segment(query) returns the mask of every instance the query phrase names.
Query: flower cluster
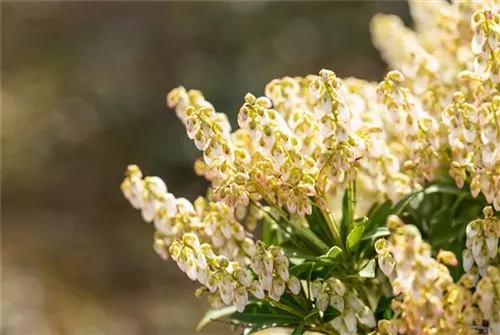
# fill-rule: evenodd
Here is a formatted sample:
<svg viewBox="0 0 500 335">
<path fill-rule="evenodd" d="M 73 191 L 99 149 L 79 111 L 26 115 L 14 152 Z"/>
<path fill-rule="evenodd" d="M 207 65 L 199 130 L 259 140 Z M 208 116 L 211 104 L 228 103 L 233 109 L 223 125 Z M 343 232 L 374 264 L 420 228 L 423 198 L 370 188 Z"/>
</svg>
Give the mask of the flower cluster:
<svg viewBox="0 0 500 335">
<path fill-rule="evenodd" d="M 431 257 L 431 246 L 422 240 L 421 234 L 415 226 L 407 225 L 399 225 L 393 233 L 388 241 L 382 239 L 377 241 L 375 246 L 379 259 L 380 268 L 390 279 L 394 295 L 399 297 L 393 301 L 391 306 L 395 313 L 389 328 L 396 334 L 446 334 L 456 332 L 463 334 L 474 334 L 472 324 L 481 324 L 481 320 L 477 320 L 478 312 L 472 304 L 473 300 L 471 289 L 475 282 L 474 277 L 470 275 L 464 275 L 458 283 L 454 283 L 448 269 L 443 263 L 451 265 L 457 265 L 456 257 L 449 251 L 443 251 L 437 256 L 442 263 Z"/>
<path fill-rule="evenodd" d="M 288 268 L 288 261 L 279 247 L 266 248 L 262 243 L 257 243 L 251 262 L 251 268 L 258 276 L 258 280 L 254 279 L 250 268 L 235 261 L 230 261 L 227 257 L 215 254 L 210 244 L 201 244 L 196 234 L 186 233 L 181 240 L 174 241 L 169 249 L 170 255 L 182 271 L 186 273 L 191 280 L 195 280 L 205 286 L 196 294 L 200 295 L 205 291 L 209 292 L 209 301 L 213 307 L 219 309 L 224 306 L 232 303 L 238 311 L 242 312 L 247 304 L 249 292 L 259 299 L 264 299 L 266 290 L 272 299 L 279 301 L 286 289 L 287 285 L 292 293 L 296 294 L 300 293 L 300 283 L 297 278 L 289 275 Z"/>
<path fill-rule="evenodd" d="M 329 334 L 352 335 L 377 328 L 372 334 L 474 334 L 473 326 L 487 325 L 493 335 L 500 334 L 499 250 L 500 220 L 493 210 L 500 211 L 500 5 L 495 1 L 410 1 L 415 30 L 408 28 L 396 16 L 376 15 L 371 24 L 373 40 L 391 69 L 380 83 L 351 78 L 342 79 L 330 70 L 322 70 L 316 75 L 275 79 L 267 84 L 263 96 L 246 95 L 237 116 L 238 129 L 233 131 L 226 115 L 218 112 L 200 91 L 178 87 L 167 94 L 167 105 L 173 108 L 202 155 L 194 164 L 195 172 L 210 182 L 209 194 L 192 202 L 169 193 L 164 182 L 159 177 L 143 176 L 138 166 L 130 165 L 120 189 L 135 209 L 141 210 L 144 220 L 155 224 L 154 248 L 164 259 L 171 257 L 188 276 L 202 285 L 196 295 L 208 292 L 210 302 L 216 309 L 231 304 L 242 313 L 251 302 L 253 312 L 265 305 L 284 312 L 285 326 L 297 326 L 296 331 L 315 330 Z M 458 266 L 454 252 L 442 249 L 433 254 L 431 245 L 456 251 L 441 244 L 458 238 L 454 236 L 438 240 L 422 238 L 447 229 L 435 229 L 438 223 L 463 232 L 466 223 L 478 216 L 478 210 L 486 205 L 483 218 L 471 221 L 466 228 L 466 248 L 462 254 L 465 275 L 451 275 L 448 267 Z M 392 320 L 375 320 L 374 305 L 381 296 L 392 296 Z M 443 206 L 435 213 L 430 213 L 424 200 L 432 193 L 441 193 Z M 462 200 L 480 205 L 463 210 L 460 206 Z M 332 309 L 339 313 L 332 321 L 324 318 Z M 255 240 L 253 234 L 261 231 L 263 241 Z M 450 176 L 455 186 L 445 182 Z"/>
<path fill-rule="evenodd" d="M 481 312 L 481 315 L 485 321 L 489 321 L 489 334 L 500 334 L 500 268 L 498 267 L 490 266 L 487 270 L 484 277 L 478 282 L 474 296 L 474 301 L 478 306 Z"/>
<path fill-rule="evenodd" d="M 408 87 L 390 101 L 395 108 L 388 108 L 388 112 L 405 110 L 405 106 L 413 110 L 409 114 L 409 127 L 404 127 L 405 136 L 418 141 L 410 141 L 410 150 L 399 155 L 400 159 L 409 156 L 404 163 L 417 168 L 416 178 L 420 183 L 425 180 L 432 180 L 442 163 L 449 165 L 449 173 L 461 188 L 466 180 L 470 182 L 474 196 L 481 192 L 496 209 L 500 211 L 500 153 L 498 146 L 500 139 L 500 115 L 498 109 L 497 85 L 500 79 L 499 47 L 498 42 L 500 18 L 497 13 L 498 4 L 486 2 L 428 2 L 410 1 L 410 7 L 416 20 L 417 32 L 406 29 L 398 17 L 379 15 L 373 20 L 372 29 L 375 44 L 392 68 L 400 70 L 404 76 L 396 79 Z M 449 162 L 439 159 L 451 151 Z M 387 79 L 382 94 L 386 100 Z M 421 135 L 421 140 L 415 139 L 413 133 Z M 473 101 L 467 102 L 469 96 L 474 97 Z"/>
<path fill-rule="evenodd" d="M 486 273 L 491 260 L 497 257 L 499 248 L 500 228 L 500 219 L 493 216 L 493 212 L 491 207 L 487 207 L 482 210 L 485 216 L 483 219 L 478 219 L 474 220 L 468 224 L 466 234 L 467 238 L 466 243 L 466 248 L 463 252 L 463 265 L 466 272 L 471 272 L 473 273 L 478 271 L 480 275 L 484 276 Z"/>
<path fill-rule="evenodd" d="M 201 197 L 196 200 L 194 205 L 188 200 L 184 198 L 177 198 L 167 191 L 165 183 L 158 177 L 147 177 L 143 178 L 141 170 L 136 165 L 129 165 L 127 175 L 121 187 L 125 196 L 135 208 L 140 209 L 145 222 L 154 222 L 156 230 L 154 242 L 154 248 L 163 259 L 168 258 L 168 249 L 174 241 L 180 238 L 186 233 L 196 233 L 203 241 L 210 242 L 217 252 L 231 259 L 247 263 L 253 254 L 255 243 L 246 233 L 243 227 L 236 219 L 232 210 L 224 204 L 211 202 Z"/>
<path fill-rule="evenodd" d="M 372 329 L 376 322 L 373 313 L 358 296 L 358 294 L 355 289 L 345 285 L 337 278 L 330 277 L 325 280 L 319 278 L 312 283 L 312 292 L 313 296 L 316 300 L 316 305 L 319 310 L 323 312 L 330 306 L 334 308 L 341 313 L 329 323 L 335 330 L 341 334 L 356 334 L 358 330 L 358 323 Z"/>
</svg>

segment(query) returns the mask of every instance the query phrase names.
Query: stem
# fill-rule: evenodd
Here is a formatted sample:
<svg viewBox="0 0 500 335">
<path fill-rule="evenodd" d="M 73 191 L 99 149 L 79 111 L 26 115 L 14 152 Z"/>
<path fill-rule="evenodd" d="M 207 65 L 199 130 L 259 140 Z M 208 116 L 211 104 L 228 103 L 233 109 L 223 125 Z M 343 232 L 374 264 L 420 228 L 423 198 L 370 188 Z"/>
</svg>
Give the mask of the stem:
<svg viewBox="0 0 500 335">
<path fill-rule="evenodd" d="M 321 210 L 321 212 L 326 220 L 334 238 L 336 243 L 343 249 L 345 249 L 345 248 L 338 226 L 332 217 L 330 212 Z"/>
<path fill-rule="evenodd" d="M 271 219 L 276 223 L 278 227 L 282 230 L 285 235 L 285 237 L 290 239 L 290 240 L 296 247 L 300 248 L 300 244 L 298 244 L 296 240 L 292 238 L 290 238 L 290 234 L 280 221 L 280 220 L 272 216 L 270 212 L 265 209 L 261 204 L 252 200 L 252 203 L 257 206 L 261 210 Z M 283 219 L 287 220 L 286 217 Z"/>
<path fill-rule="evenodd" d="M 300 224 L 298 221 L 291 219 L 292 220 L 288 220 L 288 222 L 295 230 L 298 233 L 307 241 L 305 242 L 311 243 L 312 245 L 317 247 L 323 254 L 327 252 L 329 250 L 328 246 L 309 229 Z"/>
<path fill-rule="evenodd" d="M 453 205 L 450 211 L 450 219 L 453 219 L 454 216 L 456 211 L 463 200 L 466 198 L 467 194 L 461 194 L 457 199 Z"/>
<path fill-rule="evenodd" d="M 355 187 L 354 182 L 349 182 L 347 191 L 348 193 L 348 205 L 347 218 L 348 231 L 349 233 L 352 229 L 352 225 L 354 221 L 355 200 Z"/>
<path fill-rule="evenodd" d="M 298 295 L 296 295 L 291 292 L 290 293 L 290 294 L 294 300 L 295 301 L 302 307 L 306 310 L 310 310 L 312 306 L 310 300 L 307 299 L 303 294 L 303 290 L 302 288 L 301 291 L 302 294 Z"/>
</svg>

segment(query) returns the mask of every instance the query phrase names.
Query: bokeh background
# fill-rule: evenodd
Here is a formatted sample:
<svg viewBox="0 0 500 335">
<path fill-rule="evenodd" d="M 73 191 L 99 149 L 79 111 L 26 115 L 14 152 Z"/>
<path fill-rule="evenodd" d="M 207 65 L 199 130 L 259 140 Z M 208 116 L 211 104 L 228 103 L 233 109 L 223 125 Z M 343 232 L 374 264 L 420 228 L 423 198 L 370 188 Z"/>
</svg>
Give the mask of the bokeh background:
<svg viewBox="0 0 500 335">
<path fill-rule="evenodd" d="M 165 105 L 165 94 L 177 85 L 201 89 L 219 111 L 227 112 L 234 125 L 236 113 L 247 91 L 261 96 L 265 84 L 275 77 L 316 73 L 322 68 L 334 69 L 338 75 L 377 80 L 384 74 L 385 66 L 370 41 L 368 26 L 370 18 L 377 12 L 396 13 L 409 23 L 408 5 L 402 1 L 257 2 L 19 2 L 2 2 L 1 29 L 2 154 L 1 158 L 2 334 L 192 334 L 209 303 L 194 297 L 195 285 L 171 263 L 162 261 L 152 250 L 152 227 L 144 222 L 122 197 L 119 188 L 127 164 L 136 163 L 147 173 L 161 176 L 175 195 L 193 199 L 204 192 L 206 184 L 192 172 L 192 164 L 198 153 L 185 134 L 182 125 Z M 205 328 L 204 333 L 221 334 L 230 333 L 226 325 L 217 323 Z"/>
</svg>

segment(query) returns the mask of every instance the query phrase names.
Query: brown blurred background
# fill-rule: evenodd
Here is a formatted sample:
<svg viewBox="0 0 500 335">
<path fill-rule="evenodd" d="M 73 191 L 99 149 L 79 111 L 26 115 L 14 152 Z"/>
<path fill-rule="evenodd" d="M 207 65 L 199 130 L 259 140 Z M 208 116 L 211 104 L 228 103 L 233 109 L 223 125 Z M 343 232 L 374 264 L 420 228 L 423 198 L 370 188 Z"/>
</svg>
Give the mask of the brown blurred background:
<svg viewBox="0 0 500 335">
<path fill-rule="evenodd" d="M 370 41 L 368 22 L 376 12 L 396 13 L 408 21 L 407 3 L 397 1 L 271 2 L 3 2 L 1 22 L 2 136 L 1 214 L 2 244 L 2 334 L 191 334 L 209 304 L 203 299 L 195 299 L 193 292 L 196 286 L 170 262 L 163 262 L 152 250 L 153 227 L 143 222 L 140 215 L 122 197 L 119 188 L 126 165 L 135 162 L 147 173 L 161 176 L 175 195 L 193 199 L 204 192 L 206 184 L 192 172 L 192 164 L 198 153 L 185 134 L 182 125 L 165 105 L 165 93 L 177 85 L 201 89 L 218 110 L 228 113 L 232 122 L 246 92 L 261 96 L 266 83 L 277 76 L 315 74 L 322 68 L 334 69 L 339 76 L 355 76 L 372 80 L 379 80 L 386 68 Z M 227 325 L 213 324 L 203 331 L 215 334 L 230 333 Z"/>
</svg>

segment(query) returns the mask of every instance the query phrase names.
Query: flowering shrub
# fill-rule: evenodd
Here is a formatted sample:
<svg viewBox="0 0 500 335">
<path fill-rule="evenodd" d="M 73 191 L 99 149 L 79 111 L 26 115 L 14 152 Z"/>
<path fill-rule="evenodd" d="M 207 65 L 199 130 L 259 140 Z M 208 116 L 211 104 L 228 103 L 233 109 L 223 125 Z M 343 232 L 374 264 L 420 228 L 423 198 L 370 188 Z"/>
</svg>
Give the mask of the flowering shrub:
<svg viewBox="0 0 500 335">
<path fill-rule="evenodd" d="M 228 315 L 233 326 L 243 328 L 243 335 L 274 326 L 290 327 L 295 335 L 309 330 L 327 334 L 473 334 L 487 329 L 490 334 L 500 334 L 500 219 L 495 212 L 500 210 L 500 6 L 493 2 L 410 1 L 416 31 L 406 28 L 398 17 L 378 15 L 372 21 L 373 40 L 392 69 L 379 84 L 353 78 L 341 79 L 327 69 L 316 75 L 275 79 L 265 87 L 265 96 L 246 95 L 238 116 L 239 130 L 232 131 L 226 115 L 217 112 L 199 91 L 179 87 L 168 93 L 167 104 L 173 108 L 203 157 L 195 162 L 195 171 L 212 183 L 207 195 L 193 201 L 173 196 L 159 177 L 146 176 L 134 165 L 129 166 L 121 190 L 132 205 L 141 211 L 145 221 L 155 223 L 154 248 L 163 259 L 171 258 L 190 279 L 200 283 L 196 296 L 206 295 L 214 309 L 199 324 Z"/>
</svg>

